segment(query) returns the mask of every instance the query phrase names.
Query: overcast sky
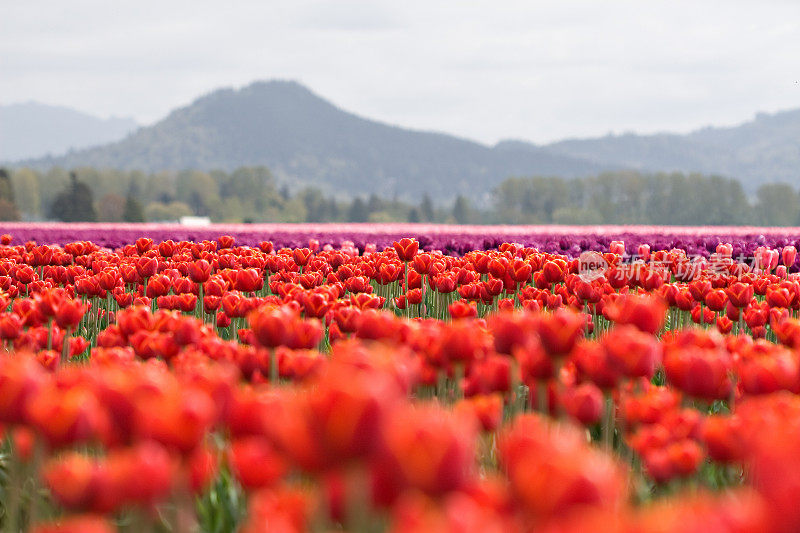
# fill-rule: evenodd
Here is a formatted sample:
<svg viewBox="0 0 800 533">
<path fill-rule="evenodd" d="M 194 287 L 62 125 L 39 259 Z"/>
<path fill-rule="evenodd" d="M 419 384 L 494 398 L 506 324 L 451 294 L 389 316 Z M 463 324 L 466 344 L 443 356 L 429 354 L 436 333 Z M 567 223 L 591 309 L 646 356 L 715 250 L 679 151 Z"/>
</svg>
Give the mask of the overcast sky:
<svg viewBox="0 0 800 533">
<path fill-rule="evenodd" d="M 658 1 L 654 0 L 452 1 L 423 0 L 249 1 L 86 0 L 24 1 L 4 0 L 0 20 L 0 105 L 32 100 L 64 105 L 101 116 L 131 116 L 145 125 L 217 87 L 245 85 L 257 79 L 294 79 L 346 110 L 401 126 L 443 131 L 490 143 L 507 137 L 542 142 L 573 136 L 591 136 L 625 132 L 686 131 L 709 124 L 728 125 L 750 119 L 754 113 L 800 107 L 800 1 Z"/>
</svg>

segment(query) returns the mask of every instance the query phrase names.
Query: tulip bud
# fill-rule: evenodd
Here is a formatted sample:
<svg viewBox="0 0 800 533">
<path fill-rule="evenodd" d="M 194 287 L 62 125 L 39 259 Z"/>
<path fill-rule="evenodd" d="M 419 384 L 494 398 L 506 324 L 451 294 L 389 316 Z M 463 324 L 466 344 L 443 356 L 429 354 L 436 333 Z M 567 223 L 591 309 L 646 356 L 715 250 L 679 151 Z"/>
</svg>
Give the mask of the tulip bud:
<svg viewBox="0 0 800 533">
<path fill-rule="evenodd" d="M 88 306 L 79 300 L 66 299 L 58 307 L 55 314 L 56 322 L 58 326 L 64 329 L 73 328 L 79 324 Z"/>
<path fill-rule="evenodd" d="M 721 256 L 726 257 L 731 257 L 733 252 L 733 245 L 729 243 L 719 243 L 716 248 L 716 252 Z"/>
<path fill-rule="evenodd" d="M 233 247 L 235 243 L 235 237 L 228 235 L 223 235 L 218 238 L 218 241 L 220 249 L 228 249 Z"/>
<path fill-rule="evenodd" d="M 796 259 L 797 253 L 797 249 L 793 246 L 787 246 L 782 249 L 781 255 L 783 264 L 788 268 L 791 268 L 794 264 Z"/>
<path fill-rule="evenodd" d="M 760 246 L 754 251 L 754 259 L 756 267 L 761 270 L 768 271 L 774 268 L 773 260 L 777 266 L 777 257 L 773 256 L 773 251 L 766 247 Z"/>
<path fill-rule="evenodd" d="M 778 264 L 780 256 L 779 252 L 776 250 L 770 250 L 770 252 L 769 256 L 770 260 L 769 269 L 771 270 L 775 269 Z"/>
<path fill-rule="evenodd" d="M 621 256 L 625 254 L 625 246 L 624 241 L 612 241 L 609 246 L 609 251 L 614 254 L 620 255 Z"/>
<path fill-rule="evenodd" d="M 401 261 L 408 262 L 412 261 L 419 249 L 419 243 L 416 239 L 404 238 L 399 241 L 395 241 L 393 245 Z"/>
<path fill-rule="evenodd" d="M 189 264 L 188 271 L 189 278 L 195 283 L 205 283 L 210 277 L 212 270 L 211 264 L 206 259 L 200 259 Z"/>
</svg>

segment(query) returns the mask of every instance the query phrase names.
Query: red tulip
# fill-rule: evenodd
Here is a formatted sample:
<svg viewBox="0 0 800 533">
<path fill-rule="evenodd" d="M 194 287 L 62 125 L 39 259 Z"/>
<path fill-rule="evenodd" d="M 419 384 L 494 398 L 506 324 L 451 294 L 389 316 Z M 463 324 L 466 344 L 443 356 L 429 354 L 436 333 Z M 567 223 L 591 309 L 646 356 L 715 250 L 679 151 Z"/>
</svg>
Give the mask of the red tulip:
<svg viewBox="0 0 800 533">
<path fill-rule="evenodd" d="M 764 306 L 754 305 L 749 305 L 744 312 L 744 318 L 746 325 L 752 329 L 762 326 L 766 324 L 769 310 L 765 301 Z"/>
<path fill-rule="evenodd" d="M 781 390 L 786 390 L 797 392 L 800 388 L 800 369 L 796 355 L 785 348 L 774 348 L 762 353 L 757 353 L 740 358 L 737 365 L 742 390 L 749 394 L 766 394 Z"/>
<path fill-rule="evenodd" d="M 67 299 L 61 303 L 56 311 L 55 316 L 56 322 L 58 326 L 64 329 L 71 329 L 76 327 L 80 322 L 84 314 L 88 308 L 88 304 L 85 304 L 79 300 Z"/>
<path fill-rule="evenodd" d="M 477 316 L 477 309 L 474 305 L 462 300 L 458 300 L 448 306 L 448 312 L 453 319 L 473 318 Z"/>
<path fill-rule="evenodd" d="M 62 506 L 73 509 L 93 509 L 99 499 L 100 483 L 98 470 L 89 457 L 74 452 L 66 456 L 45 465 L 42 475 L 54 498 Z"/>
<path fill-rule="evenodd" d="M 723 310 L 727 304 L 727 299 L 726 292 L 720 289 L 708 291 L 705 296 L 705 303 L 709 309 L 715 312 L 718 312 Z"/>
<path fill-rule="evenodd" d="M 705 296 L 712 288 L 711 282 L 707 280 L 703 279 L 701 280 L 696 280 L 692 281 L 689 285 L 689 290 L 692 296 L 696 301 L 701 303 L 705 301 Z"/>
<path fill-rule="evenodd" d="M 156 298 L 168 294 L 171 289 L 171 281 L 167 276 L 161 275 L 153 275 L 148 281 L 145 295 L 149 298 Z"/>
<path fill-rule="evenodd" d="M 426 253 L 423 253 L 414 255 L 411 265 L 414 270 L 419 273 L 424 275 L 429 273 L 433 262 L 433 258 L 430 254 Z"/>
<path fill-rule="evenodd" d="M 439 495 L 463 488 L 470 479 L 474 471 L 474 457 L 477 426 L 471 418 L 451 413 L 438 407 L 422 406 L 402 408 L 387 418 L 382 431 L 383 453 L 380 459 L 381 483 L 385 485 L 383 492 L 390 493 L 410 489 L 416 489 L 431 495 Z"/>
<path fill-rule="evenodd" d="M 218 241 L 220 249 L 229 249 L 234 247 L 235 241 L 235 237 L 228 235 L 223 235 L 218 238 Z"/>
<path fill-rule="evenodd" d="M 542 272 L 546 283 L 549 285 L 554 283 L 558 283 L 564 280 L 565 272 L 564 274 L 563 262 L 555 261 L 549 261 L 544 264 Z"/>
<path fill-rule="evenodd" d="M 326 296 L 318 292 L 312 292 L 314 293 L 307 294 L 303 300 L 304 311 L 306 316 L 312 318 L 318 318 L 320 319 L 326 316 L 332 305 Z"/>
<path fill-rule="evenodd" d="M 742 308 L 747 306 L 753 298 L 754 290 L 753 286 L 750 283 L 734 282 L 725 291 L 731 303 L 738 308 Z"/>
<path fill-rule="evenodd" d="M 22 323 L 17 314 L 11 313 L 2 313 L 0 316 L 0 337 L 4 340 L 12 340 L 18 338 L 22 330 Z"/>
<path fill-rule="evenodd" d="M 728 416 L 714 415 L 706 418 L 703 425 L 703 440 L 709 455 L 714 461 L 726 463 L 742 461 L 745 457 L 746 449 L 745 437 L 746 431 L 742 420 L 736 416 Z"/>
<path fill-rule="evenodd" d="M 498 446 L 501 463 L 508 476 L 514 496 L 535 518 L 545 521 L 580 508 L 618 510 L 627 499 L 628 483 L 624 471 L 611 456 L 589 446 L 582 433 L 570 427 L 553 425 L 534 415 L 524 415 L 519 417 L 502 436 Z"/>
<path fill-rule="evenodd" d="M 189 264 L 188 271 L 189 278 L 195 283 L 205 283 L 210 277 L 212 270 L 211 264 L 206 259 L 199 259 Z"/>
<path fill-rule="evenodd" d="M 682 348 L 668 349 L 664 355 L 664 367 L 667 378 L 670 383 L 688 395 L 709 400 L 725 399 L 730 396 L 732 385 L 730 378 L 732 363 L 729 355 L 726 351 L 687 346 Z"/>
<path fill-rule="evenodd" d="M 622 295 L 609 305 L 608 310 L 603 312 L 612 320 L 620 324 L 630 324 L 636 326 L 639 330 L 653 335 L 660 331 L 663 326 L 666 316 L 667 306 L 661 299 L 649 296 Z"/>
<path fill-rule="evenodd" d="M 306 266 L 309 262 L 313 254 L 312 250 L 308 248 L 297 248 L 292 251 L 292 257 L 294 261 L 298 266 L 302 267 Z"/>
<path fill-rule="evenodd" d="M 259 271 L 253 268 L 246 269 L 240 269 L 236 271 L 236 277 L 234 285 L 235 289 L 243 292 L 248 293 L 258 290 L 260 290 L 263 285 L 263 279 Z"/>
<path fill-rule="evenodd" d="M 288 324 L 296 319 L 295 314 L 284 308 L 263 308 L 251 312 L 248 316 L 248 321 L 260 345 L 269 348 L 273 348 L 286 342 L 288 335 Z"/>
<path fill-rule="evenodd" d="M 471 414 L 479 423 L 484 432 L 491 432 L 496 431 L 502 422 L 503 412 L 503 397 L 499 394 L 480 394 L 466 399 L 460 402 L 456 405 L 456 409 L 462 412 Z"/>
<path fill-rule="evenodd" d="M 347 333 L 352 333 L 356 331 L 361 313 L 360 309 L 356 307 L 342 307 L 334 311 L 334 319 L 342 332 Z"/>
<path fill-rule="evenodd" d="M 605 351 L 608 367 L 614 371 L 627 377 L 643 377 L 650 378 L 654 375 L 656 367 L 661 363 L 661 351 L 660 346 L 652 335 L 640 331 L 634 327 L 622 325 L 614 328 L 602 338 L 602 345 Z"/>
<path fill-rule="evenodd" d="M 288 467 L 285 461 L 274 449 L 268 440 L 262 437 L 253 436 L 236 439 L 231 444 L 228 456 L 232 471 L 245 490 L 250 490 L 273 486 L 286 474 Z"/>
<path fill-rule="evenodd" d="M 137 260 L 136 264 L 136 268 L 137 272 L 141 278 L 148 278 L 152 276 L 157 272 L 158 266 L 158 260 L 154 258 L 150 257 L 142 256 Z"/>
<path fill-rule="evenodd" d="M 797 251 L 795 247 L 790 245 L 791 246 L 786 246 L 782 249 L 781 254 L 782 261 L 784 266 L 790 268 L 794 265 L 797 255 Z"/>
<path fill-rule="evenodd" d="M 784 287 L 779 287 L 775 288 L 768 288 L 766 294 L 766 302 L 772 307 L 778 307 L 787 308 L 791 307 L 796 295 Z"/>
<path fill-rule="evenodd" d="M 582 336 L 585 325 L 585 320 L 582 315 L 570 311 L 562 310 L 558 310 L 549 315 L 543 315 L 536 326 L 543 345 L 547 352 L 553 357 L 560 357 L 569 353 L 575 345 L 578 339 Z"/>
<path fill-rule="evenodd" d="M 625 254 L 625 246 L 624 241 L 618 241 L 611 241 L 609 246 L 609 250 L 612 254 L 616 254 L 622 256 Z"/>
<path fill-rule="evenodd" d="M 717 329 L 721 332 L 719 333 L 727 334 L 731 332 L 733 327 L 733 323 L 728 316 L 721 316 L 717 318 L 716 323 Z"/>
<path fill-rule="evenodd" d="M 407 263 L 413 260 L 419 249 L 419 243 L 416 239 L 404 238 L 399 241 L 395 241 L 393 245 L 400 260 Z"/>
<path fill-rule="evenodd" d="M 603 396 L 602 392 L 596 385 L 589 383 L 585 383 L 573 388 L 566 390 L 561 400 L 567 413 L 573 418 L 582 424 L 588 426 L 595 424 L 599 421 L 602 414 L 603 402 Z"/>
</svg>

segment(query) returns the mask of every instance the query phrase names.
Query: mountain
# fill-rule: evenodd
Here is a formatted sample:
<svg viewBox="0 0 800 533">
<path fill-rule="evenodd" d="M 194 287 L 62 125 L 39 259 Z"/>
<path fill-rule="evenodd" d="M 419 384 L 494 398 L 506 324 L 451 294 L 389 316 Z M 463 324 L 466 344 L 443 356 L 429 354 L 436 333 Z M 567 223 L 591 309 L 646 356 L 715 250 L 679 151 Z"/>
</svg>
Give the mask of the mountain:
<svg viewBox="0 0 800 533">
<path fill-rule="evenodd" d="M 10 161 L 62 154 L 71 149 L 79 149 L 119 140 L 137 128 L 136 122 L 128 118 L 116 118 L 102 119 L 65 107 L 53 106 L 30 102 L 26 103 L 0 106 L 0 161 Z"/>
<path fill-rule="evenodd" d="M 546 150 L 562 155 L 582 158 L 600 164 L 613 164 L 648 171 L 677 171 L 719 174 L 739 179 L 747 190 L 754 191 L 760 184 L 778 181 L 800 186 L 800 109 L 769 114 L 760 113 L 752 120 L 737 126 L 721 128 L 708 127 L 685 135 L 669 134 L 643 135 L 628 134 L 591 139 L 576 139 L 562 141 L 545 146 Z"/>
<path fill-rule="evenodd" d="M 702 129 L 689 134 L 613 135 L 590 139 L 570 139 L 542 146 L 518 140 L 506 141 L 490 146 L 445 134 L 406 129 L 366 119 L 336 107 L 294 81 L 257 82 L 240 89 L 221 89 L 204 96 L 185 107 L 175 110 L 157 124 L 141 128 L 117 142 L 69 152 L 60 156 L 31 159 L 19 163 L 39 168 L 89 166 L 152 171 L 194 169 L 233 169 L 240 166 L 268 166 L 280 181 L 294 186 L 315 185 L 328 192 L 348 195 L 377 193 L 381 195 L 418 198 L 424 191 L 445 201 L 459 194 L 483 201 L 498 183 L 510 176 L 551 175 L 570 177 L 596 174 L 605 170 L 636 169 L 651 172 L 681 171 L 723 175 L 741 180 L 746 190 L 753 193 L 761 183 L 781 181 L 800 186 L 800 110 L 758 115 L 751 121 L 734 127 Z M 31 120 L 29 129 L 43 136 L 54 127 L 35 126 Z"/>
<path fill-rule="evenodd" d="M 492 147 L 444 134 L 405 129 L 362 118 L 338 108 L 297 83 L 286 81 L 257 82 L 239 90 L 222 89 L 202 97 L 186 107 L 175 110 L 155 125 L 142 128 L 120 141 L 55 157 L 23 162 L 41 169 L 55 165 L 70 167 L 83 165 L 152 171 L 193 168 L 230 170 L 240 166 L 265 165 L 282 181 L 297 184 L 312 184 L 334 193 L 361 194 L 378 193 L 384 196 L 419 197 L 424 191 L 442 198 L 451 198 L 460 193 L 480 200 L 497 184 L 509 176 L 538 174 L 573 176 L 588 175 L 617 165 L 599 165 L 523 143 Z"/>
</svg>

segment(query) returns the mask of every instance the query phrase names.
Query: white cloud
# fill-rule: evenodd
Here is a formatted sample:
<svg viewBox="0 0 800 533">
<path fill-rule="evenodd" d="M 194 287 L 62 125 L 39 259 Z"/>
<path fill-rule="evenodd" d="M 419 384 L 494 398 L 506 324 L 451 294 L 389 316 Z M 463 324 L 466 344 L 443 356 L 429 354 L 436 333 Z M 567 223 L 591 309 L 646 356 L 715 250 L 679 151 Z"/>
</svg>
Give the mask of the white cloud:
<svg viewBox="0 0 800 533">
<path fill-rule="evenodd" d="M 240 86 L 257 79 L 294 78 L 345 109 L 399 125 L 445 131 L 488 142 L 507 137 L 544 141 L 570 136 L 600 135 L 610 131 L 684 131 L 707 124 L 730 124 L 750 118 L 757 110 L 773 111 L 800 105 L 800 2 L 636 1 L 421 1 L 396 2 L 363 0 L 271 2 L 161 1 L 114 2 L 87 0 L 66 3 L 42 0 L 6 5 L 0 28 L 0 103 L 32 100 L 67 105 L 100 115 L 131 115 L 144 122 L 156 121 L 172 109 L 220 86 Z"/>
</svg>

